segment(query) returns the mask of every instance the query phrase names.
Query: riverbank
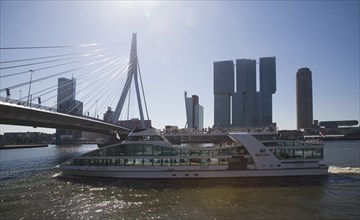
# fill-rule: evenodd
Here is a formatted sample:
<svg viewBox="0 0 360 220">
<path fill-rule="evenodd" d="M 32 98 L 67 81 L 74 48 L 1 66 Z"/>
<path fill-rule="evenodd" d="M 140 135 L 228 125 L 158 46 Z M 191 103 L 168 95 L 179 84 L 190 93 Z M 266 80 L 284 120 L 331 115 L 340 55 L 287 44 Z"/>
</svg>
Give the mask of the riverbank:
<svg viewBox="0 0 360 220">
<path fill-rule="evenodd" d="M 48 144 L 25 144 L 23 145 L 8 145 L 0 146 L 0 150 L 5 149 L 13 149 L 28 148 L 35 148 L 44 147 L 48 147 Z"/>
</svg>

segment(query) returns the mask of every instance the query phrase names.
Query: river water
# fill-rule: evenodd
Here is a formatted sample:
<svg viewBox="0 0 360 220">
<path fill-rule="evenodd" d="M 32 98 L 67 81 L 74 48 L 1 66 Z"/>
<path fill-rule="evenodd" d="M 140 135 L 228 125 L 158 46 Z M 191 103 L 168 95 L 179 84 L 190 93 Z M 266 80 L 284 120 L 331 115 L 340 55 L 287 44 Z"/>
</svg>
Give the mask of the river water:
<svg viewBox="0 0 360 220">
<path fill-rule="evenodd" d="M 59 146 L 51 145 L 46 148 L 0 150 L 0 219 L 151 219 L 360 219 L 360 141 L 327 141 L 325 145 L 325 161 L 330 167 L 328 176 L 324 177 L 247 178 L 229 179 L 173 180 L 131 180 L 79 178 L 71 179 L 58 176 L 59 171 L 53 167 L 68 159 L 98 147 L 94 145 L 68 146 Z"/>
</svg>

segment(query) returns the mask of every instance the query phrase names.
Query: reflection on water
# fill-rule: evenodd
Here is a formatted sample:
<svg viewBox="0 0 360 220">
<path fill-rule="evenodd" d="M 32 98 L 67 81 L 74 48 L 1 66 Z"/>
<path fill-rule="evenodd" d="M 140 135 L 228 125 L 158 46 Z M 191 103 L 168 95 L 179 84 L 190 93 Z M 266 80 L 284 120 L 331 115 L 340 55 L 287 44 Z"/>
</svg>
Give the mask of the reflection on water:
<svg viewBox="0 0 360 220">
<path fill-rule="evenodd" d="M 7 151 L 1 151 L 0 170 L 1 219 L 359 219 L 360 195 L 359 154 L 358 141 L 352 144 L 340 142 L 326 142 L 325 149 L 326 162 L 331 165 L 329 175 L 325 177 L 287 177 L 265 178 L 241 178 L 225 179 L 129 180 L 86 178 L 66 178 L 56 175 L 60 172 L 53 167 L 69 158 L 97 148 L 91 144 L 78 147 L 70 146 L 51 146 L 40 150 L 23 149 Z"/>
</svg>

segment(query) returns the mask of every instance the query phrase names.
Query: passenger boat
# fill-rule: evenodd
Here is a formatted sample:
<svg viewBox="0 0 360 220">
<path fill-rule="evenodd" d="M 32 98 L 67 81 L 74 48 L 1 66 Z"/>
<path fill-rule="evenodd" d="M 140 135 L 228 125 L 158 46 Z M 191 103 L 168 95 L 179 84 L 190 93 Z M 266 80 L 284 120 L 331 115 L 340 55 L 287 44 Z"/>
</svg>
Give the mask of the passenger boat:
<svg viewBox="0 0 360 220">
<path fill-rule="evenodd" d="M 300 142 L 281 141 L 277 140 L 261 142 L 248 133 L 228 133 L 226 139 L 221 138 L 221 142 L 215 142 L 203 144 L 196 144 L 176 145 L 172 144 L 162 135 L 154 129 L 132 131 L 124 142 L 94 150 L 79 157 L 73 158 L 59 165 L 63 175 L 120 178 L 210 178 L 243 177 L 290 176 L 327 175 L 328 167 L 323 162 L 323 145 Z"/>
</svg>

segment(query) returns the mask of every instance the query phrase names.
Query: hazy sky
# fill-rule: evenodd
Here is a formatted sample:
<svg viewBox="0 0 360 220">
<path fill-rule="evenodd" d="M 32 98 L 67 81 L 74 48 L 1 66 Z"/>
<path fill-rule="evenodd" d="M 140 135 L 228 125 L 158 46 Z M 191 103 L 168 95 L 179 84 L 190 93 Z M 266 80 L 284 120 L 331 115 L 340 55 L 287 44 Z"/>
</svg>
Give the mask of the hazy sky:
<svg viewBox="0 0 360 220">
<path fill-rule="evenodd" d="M 213 61 L 232 60 L 243 58 L 256 59 L 260 57 L 275 56 L 277 71 L 277 91 L 273 98 L 273 120 L 282 129 L 296 129 L 296 93 L 295 89 L 296 73 L 299 68 L 306 67 L 311 68 L 313 80 L 313 109 L 314 119 L 323 120 L 360 120 L 359 99 L 360 72 L 359 41 L 359 1 L 208 1 L 128 2 L 106 1 L 1 1 L 0 29 L 1 47 L 19 46 L 70 45 L 93 43 L 112 43 L 128 41 L 130 46 L 131 34 L 137 32 L 138 55 L 150 117 L 155 127 L 162 128 L 166 125 L 184 126 L 186 121 L 184 97 L 185 90 L 191 95 L 199 95 L 200 103 L 204 108 L 204 127 L 212 126 L 214 117 L 213 112 L 214 97 L 213 92 Z M 1 125 L 0 133 L 14 131 L 10 126 Z M 19 95 L 16 90 L 13 95 Z M 14 129 L 20 131 L 19 126 Z"/>
</svg>

